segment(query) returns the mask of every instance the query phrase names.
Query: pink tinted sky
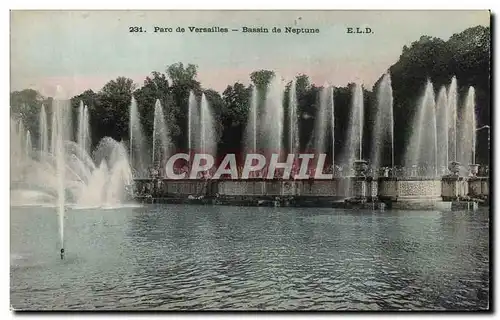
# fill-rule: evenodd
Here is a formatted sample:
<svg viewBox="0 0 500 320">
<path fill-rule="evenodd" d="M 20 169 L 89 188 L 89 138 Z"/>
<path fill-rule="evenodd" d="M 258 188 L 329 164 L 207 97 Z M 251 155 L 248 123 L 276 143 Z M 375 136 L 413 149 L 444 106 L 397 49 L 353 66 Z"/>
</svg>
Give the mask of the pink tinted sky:
<svg viewBox="0 0 500 320">
<path fill-rule="evenodd" d="M 339 64 L 337 60 L 335 63 L 327 64 L 317 64 L 310 67 L 299 70 L 289 67 L 278 68 L 279 75 L 287 80 L 291 80 L 296 75 L 302 73 L 309 75 L 311 82 L 319 86 L 326 83 L 331 84 L 336 84 L 354 82 L 371 85 L 385 72 L 386 68 L 374 68 L 362 63 L 354 63 L 350 61 Z M 65 76 L 45 77 L 37 79 L 36 82 L 31 83 L 28 87 L 38 90 L 43 96 L 54 96 L 56 86 L 61 85 L 64 89 L 64 94 L 70 96 L 76 95 L 88 89 L 98 91 L 109 81 L 123 75 L 117 74 L 110 74 L 106 75 L 84 76 Z M 219 68 L 215 69 L 205 68 L 200 70 L 197 78 L 202 84 L 206 88 L 214 89 L 221 92 L 229 85 L 240 82 L 246 85 L 250 84 L 250 74 L 257 69 L 251 68 Z M 144 74 L 126 75 L 133 80 L 137 87 L 142 86 L 144 79 L 151 74 Z M 384 66 L 390 66 L 391 62 L 387 62 Z"/>
<path fill-rule="evenodd" d="M 478 11 L 251 11 L 247 12 L 229 11 L 225 12 L 217 11 L 114 11 L 24 11 L 11 13 L 11 90 L 36 89 L 46 96 L 53 96 L 57 85 L 62 86 L 66 96 L 73 96 L 87 89 L 100 90 L 105 83 L 119 76 L 130 77 L 139 87 L 152 70 L 164 71 L 166 66 L 177 62 L 192 63 L 198 65 L 198 79 L 204 88 L 211 88 L 221 92 L 228 85 L 238 81 L 248 85 L 250 72 L 261 69 L 272 70 L 288 81 L 300 73 L 307 74 L 315 84 L 322 85 L 326 82 L 335 86 L 344 86 L 350 82 L 357 82 L 369 87 L 398 59 L 404 45 L 409 45 L 424 35 L 439 37 L 446 40 L 452 35 L 473 26 L 480 25 L 489 26 L 490 16 L 489 11 Z M 320 34 L 308 35 L 246 34 L 239 32 L 224 34 L 160 34 L 152 32 L 154 26 L 187 27 L 194 24 L 199 27 L 219 26 L 240 29 L 244 26 L 294 26 L 320 29 Z M 353 26 L 370 27 L 375 32 L 370 35 L 352 35 L 346 33 L 346 29 Z M 140 35 L 127 32 L 130 25 L 141 25 L 149 31 Z"/>
</svg>

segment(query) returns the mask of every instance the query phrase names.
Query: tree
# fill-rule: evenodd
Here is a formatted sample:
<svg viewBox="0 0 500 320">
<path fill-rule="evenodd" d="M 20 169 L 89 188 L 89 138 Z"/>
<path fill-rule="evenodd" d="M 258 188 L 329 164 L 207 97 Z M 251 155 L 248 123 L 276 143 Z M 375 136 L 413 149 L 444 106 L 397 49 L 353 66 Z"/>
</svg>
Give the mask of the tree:
<svg viewBox="0 0 500 320">
<path fill-rule="evenodd" d="M 105 85 L 98 94 L 99 108 L 95 110 L 97 114 L 96 115 L 98 124 L 102 129 L 102 134 L 109 136 L 119 141 L 123 139 L 128 139 L 129 131 L 128 125 L 129 121 L 129 108 L 133 91 L 135 87 L 131 78 L 120 77 L 115 80 L 112 80 Z"/>
<path fill-rule="evenodd" d="M 174 111 L 174 120 L 177 124 L 179 128 L 179 135 L 177 135 L 175 140 L 177 146 L 185 146 L 187 142 L 187 137 L 186 135 L 187 131 L 189 94 L 192 91 L 198 98 L 201 94 L 201 84 L 196 80 L 197 72 L 197 65 L 189 64 L 185 69 L 183 63 L 180 62 L 175 64 L 171 65 L 166 68 L 166 72 L 170 79 L 172 84 L 169 91 L 173 103 L 172 107 Z"/>
<path fill-rule="evenodd" d="M 251 73 L 250 78 L 253 84 L 257 87 L 259 91 L 265 90 L 275 75 L 275 71 L 265 70 L 258 70 L 260 71 L 255 71 Z"/>
<path fill-rule="evenodd" d="M 138 103 L 141 121 L 145 135 L 150 138 L 152 135 L 154 123 L 154 111 L 156 100 L 160 100 L 164 112 L 165 118 L 169 132 L 172 137 L 176 137 L 180 135 L 180 127 L 176 120 L 179 111 L 177 106 L 174 102 L 168 80 L 166 75 L 155 71 L 153 71 L 150 77 L 146 77 L 143 86 L 135 91 L 134 95 Z"/>
<path fill-rule="evenodd" d="M 10 94 L 11 112 L 11 117 L 17 120 L 21 120 L 26 130 L 30 131 L 32 141 L 34 146 L 37 144 L 40 130 L 39 125 L 39 117 L 42 104 L 47 101 L 40 93 L 32 89 L 26 89 L 21 91 L 15 91 Z"/>
</svg>

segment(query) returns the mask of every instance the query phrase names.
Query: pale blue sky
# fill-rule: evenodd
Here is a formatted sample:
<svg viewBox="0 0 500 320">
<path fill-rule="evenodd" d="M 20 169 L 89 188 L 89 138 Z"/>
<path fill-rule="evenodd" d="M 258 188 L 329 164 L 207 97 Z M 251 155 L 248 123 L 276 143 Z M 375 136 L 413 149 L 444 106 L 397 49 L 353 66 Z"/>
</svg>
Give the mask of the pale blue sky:
<svg viewBox="0 0 500 320">
<path fill-rule="evenodd" d="M 307 73 L 318 85 L 327 82 L 339 86 L 355 81 L 371 86 L 387 68 L 397 60 L 404 45 L 409 45 L 423 35 L 435 36 L 446 40 L 453 34 L 476 25 L 489 26 L 490 18 L 488 11 L 246 11 L 16 11 L 11 13 L 11 90 L 17 90 L 30 87 L 40 90 L 42 94 L 51 95 L 56 84 L 62 85 L 70 96 L 88 88 L 99 90 L 104 83 L 118 76 L 130 77 L 139 84 L 152 70 L 163 71 L 167 65 L 177 62 L 192 63 L 199 65 L 199 79 L 205 88 L 213 88 L 220 91 L 237 80 L 248 84 L 250 71 L 266 68 L 275 70 L 287 80 L 299 73 Z M 285 27 L 296 23 L 298 27 L 319 28 L 321 33 L 312 35 L 272 34 L 247 34 L 236 32 L 208 34 L 180 33 L 162 34 L 153 32 L 153 26 L 177 27 L 185 26 L 240 28 L 244 26 Z M 346 27 L 370 27 L 374 33 L 370 35 L 354 35 L 346 33 Z M 142 26 L 148 33 L 128 33 L 128 26 Z"/>
</svg>

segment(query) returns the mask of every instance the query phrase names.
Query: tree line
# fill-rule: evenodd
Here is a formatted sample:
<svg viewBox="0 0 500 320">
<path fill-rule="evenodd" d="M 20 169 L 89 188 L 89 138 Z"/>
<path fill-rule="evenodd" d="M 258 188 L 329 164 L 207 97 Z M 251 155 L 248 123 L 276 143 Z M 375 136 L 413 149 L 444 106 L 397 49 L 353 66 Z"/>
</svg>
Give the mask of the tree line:
<svg viewBox="0 0 500 320">
<path fill-rule="evenodd" d="M 262 93 L 274 75 L 272 70 L 259 70 L 250 74 L 251 85 L 245 85 L 239 82 L 228 85 L 222 93 L 204 87 L 197 79 L 197 66 L 180 62 L 166 67 L 164 72 L 153 71 L 139 88 L 130 78 L 119 77 L 106 83 L 97 93 L 89 89 L 70 99 L 74 113 L 75 131 L 80 100 L 89 107 L 91 136 L 94 147 L 102 137 L 108 136 L 120 141 L 129 139 L 129 108 L 132 96 L 136 99 L 146 140 L 151 142 L 155 102 L 158 98 L 163 106 L 165 118 L 172 139 L 179 150 L 187 147 L 188 98 L 191 90 L 199 100 L 204 93 L 213 111 L 219 139 L 218 150 L 220 154 L 241 150 L 250 106 L 251 91 L 253 86 Z M 455 75 L 458 81 L 460 107 L 470 85 L 476 89 L 476 111 L 478 126 L 490 125 L 490 37 L 490 27 L 477 26 L 453 35 L 448 41 L 424 35 L 409 46 L 404 46 L 398 61 L 389 68 L 392 80 L 394 102 L 395 162 L 401 162 L 410 133 L 418 102 L 428 79 L 433 82 L 436 96 L 441 86 L 448 86 Z M 314 120 L 319 108 L 319 94 L 322 87 L 312 83 L 306 74 L 296 76 L 297 110 L 299 121 L 301 147 L 305 149 L 314 127 Z M 38 143 L 39 122 L 38 117 L 41 105 L 45 105 L 49 116 L 52 98 L 42 96 L 34 89 L 11 92 L 11 116 L 23 119 L 26 128 L 31 131 L 34 144 Z M 337 87 L 334 92 L 335 114 L 336 155 L 345 143 L 349 118 L 352 89 L 355 84 L 351 83 L 344 87 Z M 372 141 L 371 137 L 374 121 L 377 89 L 382 79 L 382 74 L 371 90 L 364 88 L 364 159 L 369 156 Z M 487 133 L 484 129 L 478 136 L 477 157 L 479 163 L 489 163 Z M 284 95 L 284 106 L 286 115 L 288 105 L 289 82 Z"/>
</svg>

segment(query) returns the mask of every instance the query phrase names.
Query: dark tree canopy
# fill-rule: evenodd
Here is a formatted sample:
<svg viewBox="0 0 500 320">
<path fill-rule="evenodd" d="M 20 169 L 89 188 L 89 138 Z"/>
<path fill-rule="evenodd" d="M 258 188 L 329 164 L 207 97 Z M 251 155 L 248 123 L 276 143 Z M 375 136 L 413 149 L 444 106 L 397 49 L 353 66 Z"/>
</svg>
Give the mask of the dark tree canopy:
<svg viewBox="0 0 500 320">
<path fill-rule="evenodd" d="M 103 136 L 110 136 L 117 140 L 127 140 L 129 135 L 129 108 L 132 96 L 136 99 L 145 136 L 152 137 L 154 110 L 156 99 L 161 102 L 169 130 L 178 148 L 184 148 L 186 143 L 188 104 L 189 95 L 192 91 L 199 103 L 203 92 L 214 113 L 219 141 L 218 150 L 222 153 L 239 151 L 243 140 L 252 94 L 253 85 L 259 94 L 258 108 L 262 108 L 263 92 L 276 73 L 270 70 L 253 71 L 249 76 L 251 85 L 247 86 L 238 82 L 228 86 L 221 94 L 209 88 L 203 88 L 197 78 L 198 70 L 196 65 L 179 63 L 166 66 L 164 73 L 153 71 L 139 88 L 128 78 L 122 77 L 109 81 L 98 93 L 88 89 L 70 100 L 76 113 L 81 100 L 89 107 L 92 136 L 94 146 Z M 409 46 L 404 46 L 399 59 L 387 70 L 391 73 L 394 102 L 396 163 L 400 163 L 419 99 L 429 78 L 433 82 L 436 95 L 442 86 L 449 86 L 453 75 L 458 79 L 459 104 L 462 104 L 469 86 L 474 86 L 476 91 L 476 111 L 478 126 L 490 125 L 491 96 L 490 91 L 490 59 L 491 41 L 490 28 L 478 26 L 453 35 L 448 41 L 424 35 Z M 320 87 L 315 86 L 304 73 L 296 77 L 296 88 L 301 147 L 305 148 L 312 132 L 319 103 Z M 42 97 L 36 90 L 27 89 L 10 93 L 12 117 L 20 118 L 31 132 L 35 141 L 38 136 L 39 114 L 42 103 L 46 105 L 46 111 L 50 114 L 51 98 Z M 335 116 L 336 150 L 340 151 L 346 139 L 353 83 L 343 87 L 334 88 Z M 374 117 L 373 113 L 377 90 L 383 74 L 371 91 L 364 89 L 365 117 L 365 131 L 364 148 L 369 155 Z M 477 160 L 481 163 L 489 163 L 489 153 L 487 147 L 487 132 L 478 135 Z M 290 81 L 284 95 L 284 107 L 287 114 L 289 103 Z"/>
</svg>

